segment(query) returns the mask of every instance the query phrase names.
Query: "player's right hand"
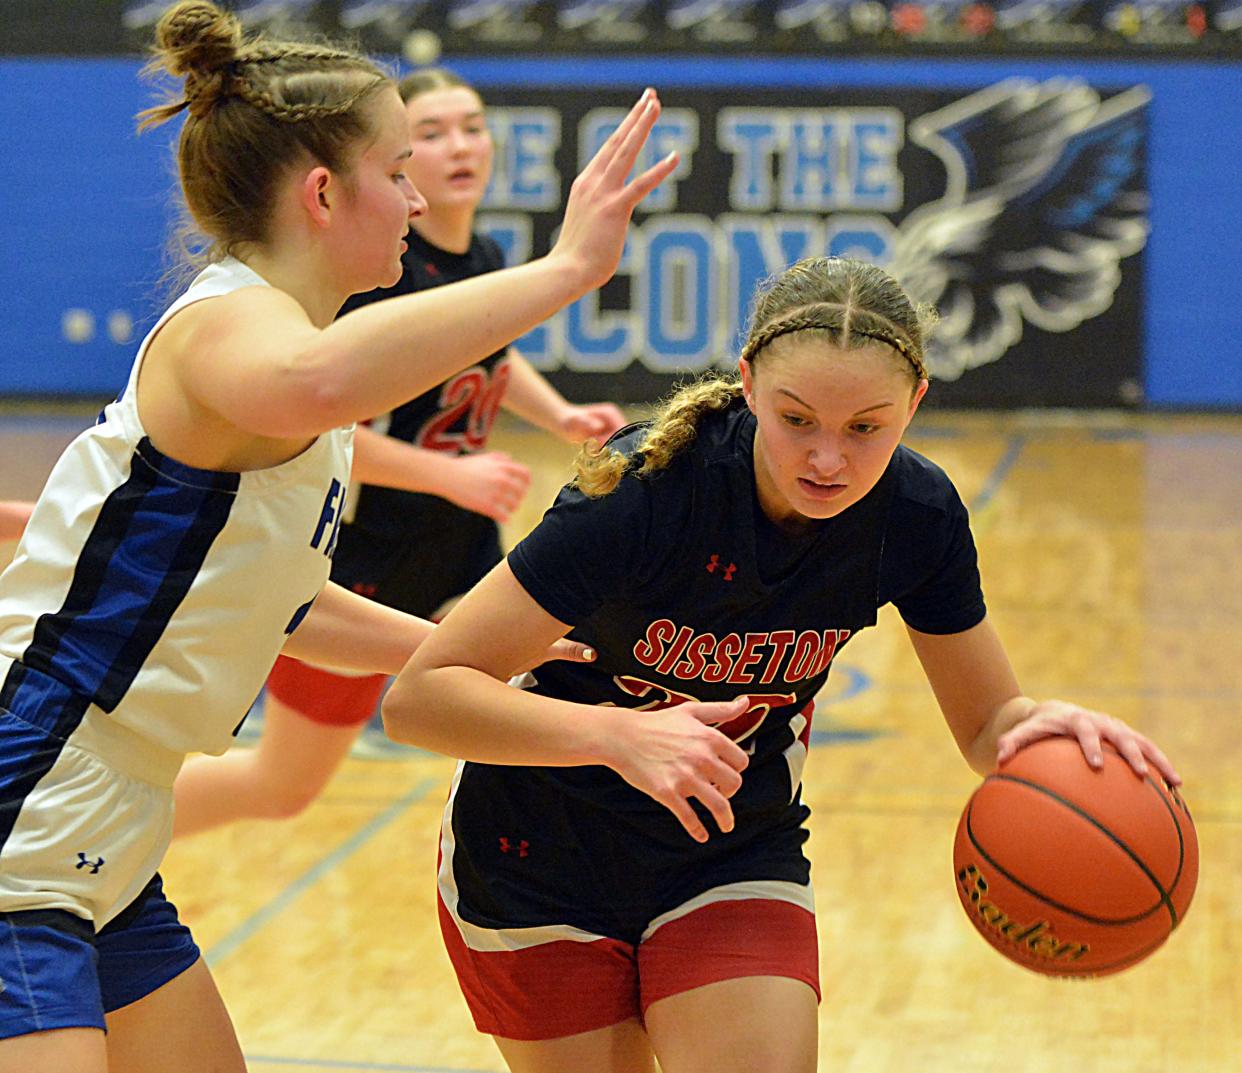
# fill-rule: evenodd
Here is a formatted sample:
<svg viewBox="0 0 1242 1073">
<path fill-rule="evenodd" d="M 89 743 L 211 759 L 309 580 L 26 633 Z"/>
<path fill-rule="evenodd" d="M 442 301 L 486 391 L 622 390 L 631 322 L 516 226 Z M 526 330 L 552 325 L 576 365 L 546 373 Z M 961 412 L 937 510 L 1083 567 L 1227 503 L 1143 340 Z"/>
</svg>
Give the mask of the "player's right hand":
<svg viewBox="0 0 1242 1073">
<path fill-rule="evenodd" d="M 626 181 L 660 113 L 659 99 L 654 89 L 647 89 L 617 128 L 573 182 L 557 241 L 549 256 L 572 265 L 585 293 L 602 285 L 612 277 L 620 261 L 630 218 L 637 204 L 676 168 L 678 160 L 676 153 L 671 153 L 631 181 Z"/>
<path fill-rule="evenodd" d="M 502 451 L 463 455 L 453 459 L 453 486 L 444 491 L 445 498 L 465 509 L 491 518 L 502 523 L 507 521 L 520 504 L 529 487 L 531 476 L 529 468 Z"/>
<path fill-rule="evenodd" d="M 693 839 L 701 843 L 708 841 L 708 832 L 689 801 L 696 798 L 709 812 L 722 832 L 732 831 L 734 820 L 728 799 L 739 789 L 749 757 L 740 746 L 709 724 L 725 723 L 745 713 L 750 699 L 743 696 L 727 702 L 690 702 L 653 712 L 624 711 L 625 718 L 618 721 L 617 755 L 609 763 L 625 780 L 671 810 Z"/>
<path fill-rule="evenodd" d="M 1156 767 L 1168 786 L 1180 786 L 1182 781 L 1166 755 L 1148 738 L 1133 729 L 1123 721 L 1099 712 L 1060 700 L 1047 700 L 1035 703 L 1024 718 L 999 737 L 997 744 L 997 762 L 1002 764 L 1023 748 L 1045 737 L 1067 736 L 1076 738 L 1088 763 L 1094 768 L 1102 768 L 1104 760 L 1100 742 L 1109 741 L 1139 777 L 1147 776 L 1149 763 Z"/>
</svg>

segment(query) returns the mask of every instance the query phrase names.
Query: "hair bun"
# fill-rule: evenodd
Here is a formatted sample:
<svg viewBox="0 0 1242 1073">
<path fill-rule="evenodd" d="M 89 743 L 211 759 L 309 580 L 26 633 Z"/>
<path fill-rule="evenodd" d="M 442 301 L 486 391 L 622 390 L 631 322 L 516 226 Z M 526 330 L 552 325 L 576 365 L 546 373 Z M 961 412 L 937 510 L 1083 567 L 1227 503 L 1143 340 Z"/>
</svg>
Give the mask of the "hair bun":
<svg viewBox="0 0 1242 1073">
<path fill-rule="evenodd" d="M 177 76 L 207 78 L 234 62 L 242 42 L 241 25 L 235 16 L 204 0 L 183 0 L 165 11 L 156 28 L 156 58 L 168 72 Z"/>
</svg>

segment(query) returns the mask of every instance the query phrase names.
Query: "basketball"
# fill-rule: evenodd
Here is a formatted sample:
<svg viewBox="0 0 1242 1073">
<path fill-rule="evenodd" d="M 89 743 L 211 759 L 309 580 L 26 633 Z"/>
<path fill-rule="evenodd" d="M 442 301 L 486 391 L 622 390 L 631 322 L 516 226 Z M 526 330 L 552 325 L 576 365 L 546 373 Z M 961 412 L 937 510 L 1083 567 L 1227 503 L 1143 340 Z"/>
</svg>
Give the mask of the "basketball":
<svg viewBox="0 0 1242 1073">
<path fill-rule="evenodd" d="M 1024 748 L 988 776 L 968 800 L 957 827 L 953 856 L 957 893 L 972 924 L 991 945 L 1015 963 L 1042 974 L 1067 977 L 1103 976 L 1133 966 L 1159 948 L 1182 920 L 1194 894 L 1198 871 L 1198 841 L 1189 810 L 1177 791 L 1168 787 L 1153 768 L 1142 778 L 1106 743 L 1102 769 L 1090 768 L 1076 739 L 1054 736 Z"/>
</svg>

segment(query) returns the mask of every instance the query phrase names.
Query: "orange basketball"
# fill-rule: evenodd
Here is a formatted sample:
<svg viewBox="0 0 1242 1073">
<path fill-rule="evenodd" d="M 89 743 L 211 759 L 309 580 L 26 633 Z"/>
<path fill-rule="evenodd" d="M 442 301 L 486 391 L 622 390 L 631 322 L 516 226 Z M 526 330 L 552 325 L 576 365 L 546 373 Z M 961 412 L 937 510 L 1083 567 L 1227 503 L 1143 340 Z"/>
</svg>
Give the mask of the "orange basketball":
<svg viewBox="0 0 1242 1073">
<path fill-rule="evenodd" d="M 1157 949 L 1182 920 L 1192 898 L 1198 875 L 1198 845 L 1194 825 L 1183 799 L 1152 769 L 1141 778 L 1111 746 L 1105 746 L 1103 768 L 1091 769 L 1074 738 L 1058 737 L 1039 741 L 1021 751 L 988 776 L 967 802 L 957 828 L 953 857 L 957 891 L 968 917 L 982 936 L 1006 957 L 1036 972 L 1057 976 L 1094 976 L 1112 973 L 1136 964 Z"/>
</svg>

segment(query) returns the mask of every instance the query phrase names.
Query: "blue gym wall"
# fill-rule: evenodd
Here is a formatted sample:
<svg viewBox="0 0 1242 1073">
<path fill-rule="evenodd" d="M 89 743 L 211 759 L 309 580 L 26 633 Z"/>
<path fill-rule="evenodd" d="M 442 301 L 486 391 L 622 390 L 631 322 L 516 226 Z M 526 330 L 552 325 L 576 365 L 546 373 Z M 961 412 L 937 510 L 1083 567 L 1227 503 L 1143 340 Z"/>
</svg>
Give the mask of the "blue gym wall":
<svg viewBox="0 0 1242 1073">
<path fill-rule="evenodd" d="M 1242 126 L 1242 63 L 761 58 L 721 60 L 661 56 L 654 59 L 514 59 L 454 58 L 451 65 L 486 92 L 489 87 L 545 87 L 554 102 L 556 87 L 638 88 L 651 82 L 669 102 L 679 88 L 947 88 L 970 91 L 1016 75 L 1041 80 L 1064 75 L 1107 86 L 1147 85 L 1151 91 L 1147 169 L 1153 229 L 1144 254 L 1144 397 L 1150 408 L 1242 409 Z M 6 210 L 0 214 L 0 289 L 5 305 L 0 337 L 0 394 L 107 397 L 122 387 L 136 341 L 165 301 L 159 283 L 175 185 L 167 130 L 136 136 L 133 115 L 152 101 L 151 88 L 138 80 L 135 59 L 0 58 L 0 124 L 5 148 Z"/>
</svg>

